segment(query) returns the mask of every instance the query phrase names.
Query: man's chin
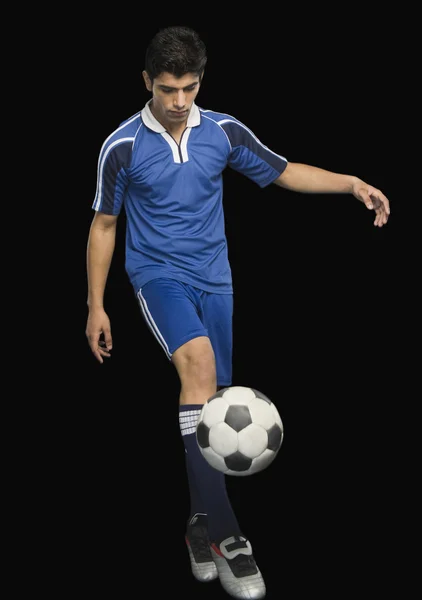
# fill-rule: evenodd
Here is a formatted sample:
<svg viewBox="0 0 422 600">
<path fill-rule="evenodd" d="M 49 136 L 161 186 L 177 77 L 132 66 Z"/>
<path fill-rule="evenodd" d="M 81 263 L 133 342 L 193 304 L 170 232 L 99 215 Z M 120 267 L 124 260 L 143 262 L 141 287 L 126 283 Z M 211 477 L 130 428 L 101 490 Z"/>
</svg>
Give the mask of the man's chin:
<svg viewBox="0 0 422 600">
<path fill-rule="evenodd" d="M 173 120 L 180 120 L 186 118 L 189 112 L 190 111 L 186 110 L 179 113 L 175 111 L 168 111 L 168 117 Z"/>
</svg>

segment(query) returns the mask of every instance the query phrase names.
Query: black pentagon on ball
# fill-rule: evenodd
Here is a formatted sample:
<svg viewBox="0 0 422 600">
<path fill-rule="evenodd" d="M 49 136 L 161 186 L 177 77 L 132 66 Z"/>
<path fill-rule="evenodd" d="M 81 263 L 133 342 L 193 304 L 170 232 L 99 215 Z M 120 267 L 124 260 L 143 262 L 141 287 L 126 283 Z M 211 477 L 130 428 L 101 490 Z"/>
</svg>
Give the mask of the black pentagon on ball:
<svg viewBox="0 0 422 600">
<path fill-rule="evenodd" d="M 268 436 L 268 443 L 267 447 L 269 450 L 276 451 L 279 449 L 281 443 L 282 437 L 282 430 L 278 424 L 274 424 L 267 432 Z"/>
<path fill-rule="evenodd" d="M 224 421 L 228 425 L 237 432 L 239 432 L 246 427 L 252 423 L 251 415 L 248 407 L 243 405 L 232 405 L 227 409 Z"/>
<path fill-rule="evenodd" d="M 202 422 L 200 422 L 197 427 L 196 434 L 198 443 L 201 448 L 205 448 L 209 447 L 209 432 L 210 430 L 208 426 L 207 426 Z"/>
<path fill-rule="evenodd" d="M 224 459 L 226 465 L 230 470 L 234 471 L 241 472 L 245 471 L 249 469 L 252 463 L 252 459 L 245 456 L 239 452 L 235 452 Z"/>
<path fill-rule="evenodd" d="M 269 404 L 272 404 L 271 400 L 267 397 L 261 392 L 253 388 L 251 388 L 257 398 L 261 399 L 265 401 Z"/>
</svg>

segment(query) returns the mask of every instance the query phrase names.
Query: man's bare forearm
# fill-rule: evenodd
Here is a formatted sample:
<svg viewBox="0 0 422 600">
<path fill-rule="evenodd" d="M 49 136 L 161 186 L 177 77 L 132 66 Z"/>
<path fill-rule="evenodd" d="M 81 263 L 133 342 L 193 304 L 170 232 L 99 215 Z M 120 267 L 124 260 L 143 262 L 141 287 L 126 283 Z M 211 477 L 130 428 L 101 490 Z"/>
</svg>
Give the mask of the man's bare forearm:
<svg viewBox="0 0 422 600">
<path fill-rule="evenodd" d="M 336 173 L 312 166 L 299 163 L 289 163 L 285 170 L 275 182 L 276 184 L 289 190 L 307 193 L 352 193 L 353 186 L 359 179 L 354 176 Z"/>
<path fill-rule="evenodd" d="M 115 227 L 105 228 L 92 226 L 90 232 L 87 249 L 87 266 L 88 288 L 88 295 L 87 302 L 89 309 L 98 308 L 103 308 L 103 304 L 105 288 L 115 246 L 116 231 Z"/>
</svg>

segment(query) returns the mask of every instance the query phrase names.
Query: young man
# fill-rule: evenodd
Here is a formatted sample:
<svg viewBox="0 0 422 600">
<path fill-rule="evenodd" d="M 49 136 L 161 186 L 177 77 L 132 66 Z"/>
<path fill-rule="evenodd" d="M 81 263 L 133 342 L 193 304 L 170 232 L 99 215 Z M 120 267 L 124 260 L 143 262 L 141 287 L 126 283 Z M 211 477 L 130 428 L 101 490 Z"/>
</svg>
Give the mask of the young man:
<svg viewBox="0 0 422 600">
<path fill-rule="evenodd" d="M 123 206 L 127 217 L 126 246 L 126 269 L 146 322 L 180 377 L 180 428 L 186 451 L 186 464 L 191 502 L 186 539 L 193 575 L 202 582 L 219 577 L 223 589 L 236 598 L 262 598 L 266 594 L 264 581 L 253 557 L 251 545 L 242 533 L 227 495 L 224 475 L 211 468 L 202 456 L 196 443 L 195 428 L 202 405 L 221 387 L 230 386 L 232 381 L 232 326 L 233 290 L 224 226 L 222 199 L 222 172 L 229 166 L 263 187 L 272 183 L 299 192 L 351 194 L 375 213 L 374 225 L 381 227 L 386 224 L 390 213 L 389 202 L 382 192 L 354 176 L 338 174 L 303 164 L 291 163 L 262 144 L 250 130 L 233 116 L 199 108 L 195 103 L 207 61 L 205 45 L 194 31 L 183 27 L 172 27 L 160 30 L 148 46 L 143 74 L 146 87 L 152 96 L 142 110 L 126 120 L 105 140 L 99 155 L 96 194 L 93 205 L 95 212 L 88 239 L 87 260 L 89 310 L 86 333 L 91 350 L 100 363 L 111 354 L 112 342 L 110 322 L 103 305 L 104 292 L 115 243 L 116 223 Z"/>
</svg>

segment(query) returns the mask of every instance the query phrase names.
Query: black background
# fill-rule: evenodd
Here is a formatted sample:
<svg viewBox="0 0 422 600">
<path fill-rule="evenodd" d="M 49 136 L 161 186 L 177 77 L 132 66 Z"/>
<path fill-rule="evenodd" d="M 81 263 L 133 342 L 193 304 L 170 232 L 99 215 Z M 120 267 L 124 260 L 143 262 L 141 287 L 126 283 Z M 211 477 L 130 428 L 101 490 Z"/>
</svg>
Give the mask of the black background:
<svg viewBox="0 0 422 600">
<path fill-rule="evenodd" d="M 276 402 L 285 427 L 285 440 L 276 461 L 265 471 L 248 478 L 228 478 L 227 486 L 241 526 L 250 540 L 268 588 L 267 598 L 301 598 L 310 591 L 337 598 L 362 589 L 372 594 L 378 589 L 381 566 L 374 558 L 389 548 L 385 504 L 389 494 L 389 472 L 395 460 L 391 437 L 394 406 L 388 400 L 388 381 L 398 367 L 389 360 L 396 330 L 391 307 L 392 292 L 402 284 L 393 251 L 401 208 L 394 179 L 396 131 L 392 97 L 379 94 L 391 88 L 389 73 L 395 43 L 384 26 L 374 43 L 366 14 L 323 14 L 320 10 L 241 15 L 222 19 L 217 11 L 210 17 L 192 18 L 193 12 L 151 15 L 152 7 L 127 14 L 107 14 L 99 21 L 75 20 L 71 43 L 61 58 L 67 84 L 62 134 L 68 139 L 72 155 L 63 165 L 62 182 L 71 221 L 68 243 L 73 250 L 66 256 L 69 353 L 60 366 L 67 392 L 57 411 L 57 443 L 60 448 L 60 482 L 52 506 L 65 500 L 66 508 L 56 538 L 62 539 L 64 529 L 76 545 L 66 585 L 97 595 L 134 598 L 151 589 L 150 597 L 227 597 L 217 583 L 199 584 L 192 577 L 183 538 L 189 509 L 183 447 L 178 424 L 178 383 L 175 372 L 144 323 L 124 269 L 124 214 L 119 218 L 116 248 L 106 289 L 105 308 L 112 322 L 113 357 L 100 366 L 92 355 L 85 337 L 87 311 L 85 254 L 95 192 L 97 160 L 103 141 L 122 121 L 142 108 L 149 97 L 141 76 L 146 45 L 159 27 L 182 23 L 196 28 L 207 44 L 209 58 L 197 105 L 230 114 L 245 123 L 267 147 L 291 160 L 357 176 L 382 190 L 392 203 L 391 221 L 381 230 L 373 226 L 374 215 L 350 195 L 300 195 L 272 186 L 262 190 L 238 173 L 225 171 L 224 207 L 235 291 L 233 384 L 256 387 Z"/>
</svg>

